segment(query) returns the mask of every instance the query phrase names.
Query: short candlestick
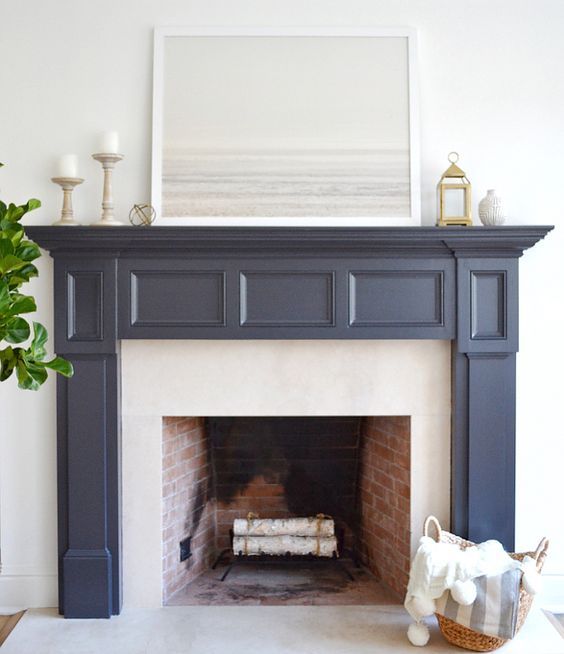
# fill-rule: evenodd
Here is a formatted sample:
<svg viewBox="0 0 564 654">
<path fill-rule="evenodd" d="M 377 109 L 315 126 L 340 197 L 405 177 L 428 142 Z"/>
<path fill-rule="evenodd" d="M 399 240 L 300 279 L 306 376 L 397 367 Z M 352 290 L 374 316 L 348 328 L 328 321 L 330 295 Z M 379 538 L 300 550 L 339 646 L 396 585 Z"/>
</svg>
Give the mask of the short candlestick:
<svg viewBox="0 0 564 654">
<path fill-rule="evenodd" d="M 82 183 L 85 179 L 73 177 L 55 177 L 50 180 L 63 188 L 63 205 L 60 219 L 52 224 L 55 226 L 75 226 L 79 224 L 74 218 L 72 203 L 72 194 L 74 187 Z"/>
<path fill-rule="evenodd" d="M 91 156 L 102 164 L 104 175 L 104 182 L 101 220 L 93 224 L 96 226 L 123 226 L 122 222 L 114 218 L 114 207 L 112 191 L 112 175 L 115 164 L 123 159 L 123 155 L 115 153 L 98 153 Z"/>
</svg>

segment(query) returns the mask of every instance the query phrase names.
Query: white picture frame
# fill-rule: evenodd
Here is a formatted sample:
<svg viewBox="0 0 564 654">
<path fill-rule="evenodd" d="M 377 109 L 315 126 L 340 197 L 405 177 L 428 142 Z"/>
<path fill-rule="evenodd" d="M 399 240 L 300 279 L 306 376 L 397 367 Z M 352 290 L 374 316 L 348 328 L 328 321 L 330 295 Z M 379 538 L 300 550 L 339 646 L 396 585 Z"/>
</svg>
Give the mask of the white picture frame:
<svg viewBox="0 0 564 654">
<path fill-rule="evenodd" d="M 419 226 L 421 222 L 419 114 L 418 107 L 417 52 L 417 34 L 413 28 L 329 28 L 323 27 L 251 28 L 182 27 L 156 27 L 154 33 L 153 113 L 151 184 L 151 201 L 156 211 L 156 225 L 226 226 L 232 225 L 249 226 Z M 408 143 L 408 161 L 403 163 L 402 181 L 409 177 L 409 191 L 402 190 L 402 202 L 410 204 L 408 210 L 398 215 L 390 211 L 390 215 L 367 215 L 359 210 L 359 215 L 350 214 L 353 208 L 346 207 L 350 215 L 340 215 L 330 208 L 322 215 L 305 212 L 301 215 L 224 215 L 203 211 L 201 215 L 173 215 L 163 215 L 163 155 L 165 119 L 165 49 L 171 42 L 166 39 L 191 39 L 191 44 L 195 43 L 194 37 L 205 40 L 206 45 L 226 43 L 222 39 L 278 39 L 282 38 L 349 39 L 353 38 L 376 39 L 399 39 L 406 44 L 406 107 L 402 107 L 402 111 L 407 111 L 407 137 L 402 139 Z M 346 201 L 341 199 L 341 211 Z M 190 79 L 186 83 L 190 87 Z M 169 202 L 167 206 L 175 206 Z M 405 189 L 405 183 L 400 187 Z"/>
</svg>

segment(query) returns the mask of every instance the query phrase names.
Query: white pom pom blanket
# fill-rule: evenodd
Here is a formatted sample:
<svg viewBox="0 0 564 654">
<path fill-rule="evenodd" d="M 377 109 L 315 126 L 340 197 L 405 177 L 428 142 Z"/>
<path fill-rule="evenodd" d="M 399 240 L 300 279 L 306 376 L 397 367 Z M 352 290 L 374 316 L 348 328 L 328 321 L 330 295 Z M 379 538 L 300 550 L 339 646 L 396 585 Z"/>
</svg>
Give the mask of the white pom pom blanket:
<svg viewBox="0 0 564 654">
<path fill-rule="evenodd" d="M 418 623 L 425 617 L 436 611 L 436 600 L 444 597 L 445 591 L 450 591 L 460 605 L 471 605 L 476 596 L 476 590 L 473 580 L 482 577 L 494 577 L 502 575 L 508 571 L 523 569 L 523 565 L 508 555 L 498 541 L 491 540 L 462 550 L 457 544 L 438 542 L 429 537 L 425 536 L 420 539 L 420 544 L 411 567 L 410 578 L 404 604 L 405 608 L 414 620 Z"/>
</svg>

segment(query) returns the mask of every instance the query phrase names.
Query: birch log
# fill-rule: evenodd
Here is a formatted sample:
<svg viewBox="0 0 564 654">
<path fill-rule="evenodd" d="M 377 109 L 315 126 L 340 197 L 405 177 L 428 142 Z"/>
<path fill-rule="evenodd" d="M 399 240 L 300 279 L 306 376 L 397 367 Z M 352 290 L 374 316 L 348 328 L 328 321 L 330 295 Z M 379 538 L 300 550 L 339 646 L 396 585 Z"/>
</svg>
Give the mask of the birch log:
<svg viewBox="0 0 564 654">
<path fill-rule="evenodd" d="M 257 556 L 262 554 L 269 555 L 284 555 L 288 553 L 295 555 L 313 555 L 323 557 L 332 557 L 334 553 L 338 555 L 337 542 L 335 536 L 322 538 L 285 535 L 277 536 L 233 536 L 233 551 L 235 555 Z"/>
<path fill-rule="evenodd" d="M 234 522 L 233 532 L 235 536 L 284 536 L 282 535 L 321 537 L 327 538 L 335 535 L 335 528 L 333 519 L 319 519 L 316 517 L 307 517 L 303 518 L 271 519 L 261 519 L 257 518 L 245 519 L 235 519 Z"/>
</svg>

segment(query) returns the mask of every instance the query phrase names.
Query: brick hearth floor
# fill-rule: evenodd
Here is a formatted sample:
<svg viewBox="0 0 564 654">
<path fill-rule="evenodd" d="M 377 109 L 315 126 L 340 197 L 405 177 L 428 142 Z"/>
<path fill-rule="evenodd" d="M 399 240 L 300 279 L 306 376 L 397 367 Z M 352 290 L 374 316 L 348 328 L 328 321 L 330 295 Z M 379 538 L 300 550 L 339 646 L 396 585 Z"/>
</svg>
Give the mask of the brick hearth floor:
<svg viewBox="0 0 564 654">
<path fill-rule="evenodd" d="M 249 606 L 272 605 L 380 605 L 401 604 L 400 600 L 388 590 L 365 568 L 356 568 L 351 561 L 346 560 L 342 563 L 354 575 L 354 581 L 349 580 L 344 571 L 332 561 L 304 562 L 266 562 L 258 563 L 251 561 L 236 564 L 224 582 L 219 581 L 226 568 L 222 566 L 214 570 L 208 570 L 175 594 L 167 602 L 167 606 L 212 605 L 244 605 Z"/>
<path fill-rule="evenodd" d="M 2 654 L 248 654 L 255 651 L 265 654 L 413 654 L 417 651 L 408 642 L 405 635 L 409 620 L 401 606 L 377 606 L 223 607 L 186 606 L 157 609 L 125 610 L 121 616 L 106 620 L 66 620 L 58 616 L 55 610 L 28 610 L 2 648 Z M 503 654 L 563 654 L 564 640 L 539 608 L 534 607 L 519 636 L 503 648 Z M 463 651 L 449 645 L 441 637 L 433 621 L 430 645 L 420 651 L 426 654 Z"/>
</svg>

